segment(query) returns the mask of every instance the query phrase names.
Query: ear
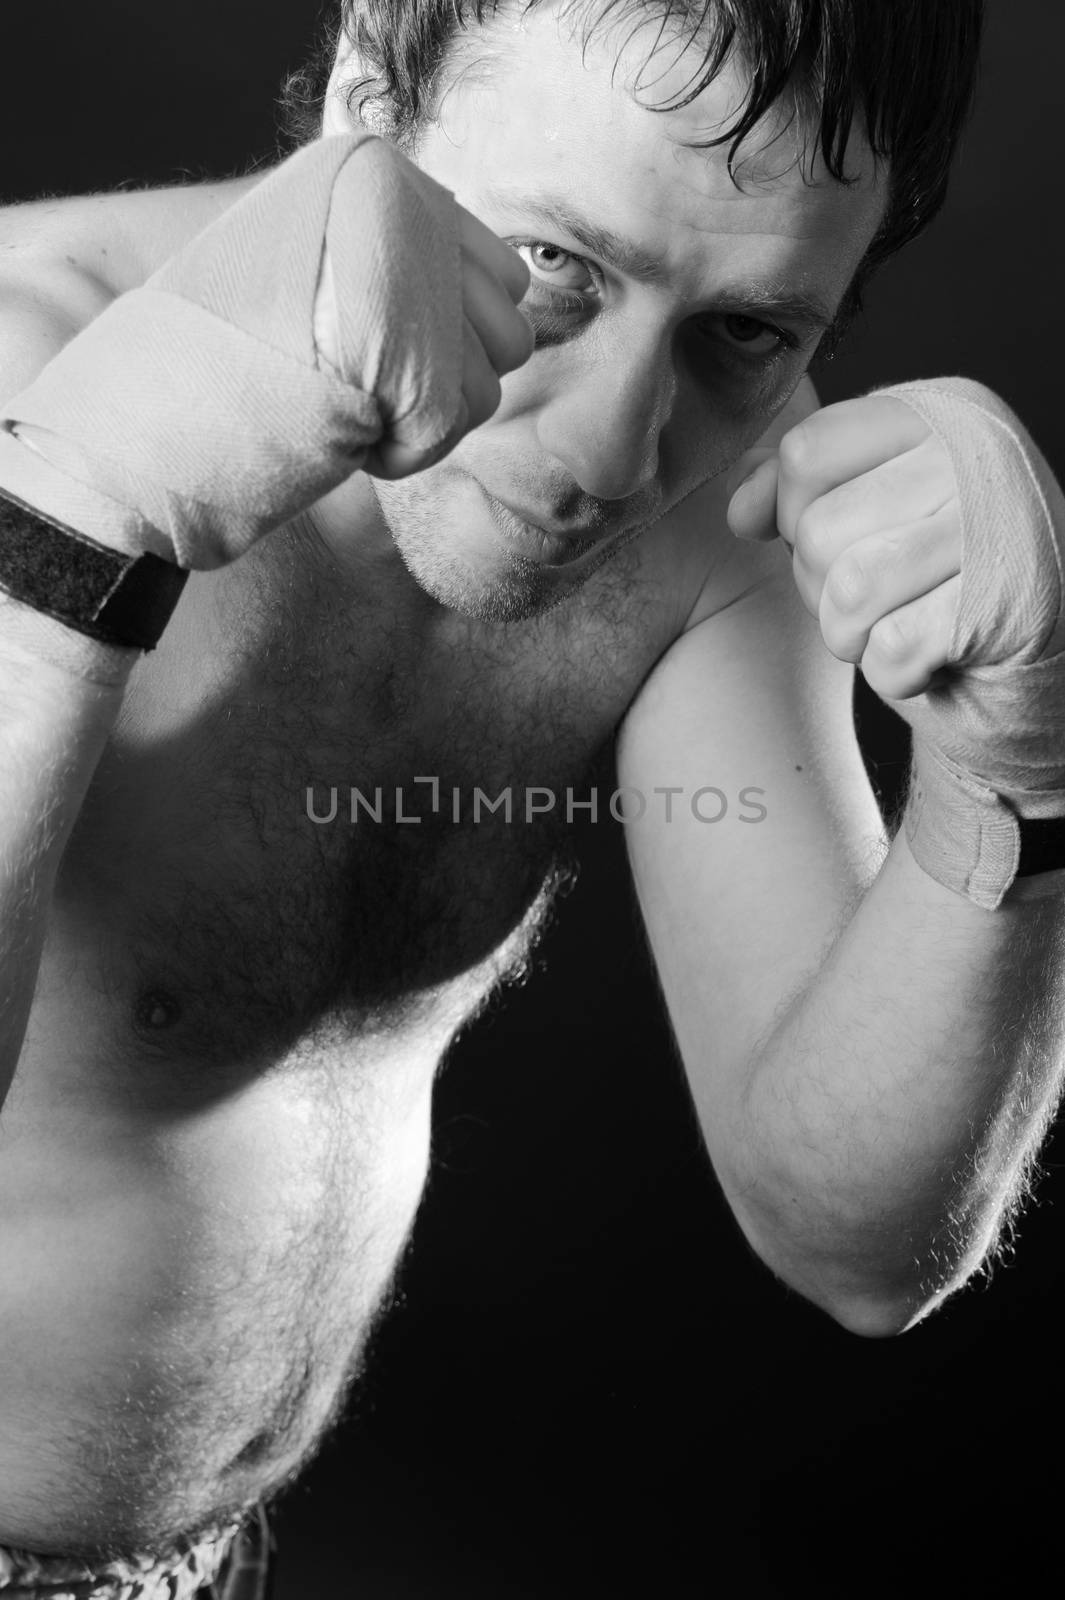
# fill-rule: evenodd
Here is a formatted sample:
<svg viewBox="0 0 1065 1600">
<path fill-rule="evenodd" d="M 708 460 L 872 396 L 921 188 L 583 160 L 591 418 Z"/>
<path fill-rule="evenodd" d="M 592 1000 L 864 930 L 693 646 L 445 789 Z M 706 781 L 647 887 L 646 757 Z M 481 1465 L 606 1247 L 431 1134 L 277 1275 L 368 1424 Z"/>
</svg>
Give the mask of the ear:
<svg viewBox="0 0 1065 1600">
<path fill-rule="evenodd" d="M 364 78 L 372 80 L 375 75 L 372 70 L 364 67 L 358 50 L 346 28 L 340 32 L 336 56 L 324 98 L 322 133 L 323 137 L 350 132 L 354 126 L 360 123 L 376 133 L 383 132 L 384 117 L 379 107 L 371 101 L 360 116 L 356 99 L 353 109 L 349 110 L 347 102 L 348 92 L 353 84 Z"/>
</svg>

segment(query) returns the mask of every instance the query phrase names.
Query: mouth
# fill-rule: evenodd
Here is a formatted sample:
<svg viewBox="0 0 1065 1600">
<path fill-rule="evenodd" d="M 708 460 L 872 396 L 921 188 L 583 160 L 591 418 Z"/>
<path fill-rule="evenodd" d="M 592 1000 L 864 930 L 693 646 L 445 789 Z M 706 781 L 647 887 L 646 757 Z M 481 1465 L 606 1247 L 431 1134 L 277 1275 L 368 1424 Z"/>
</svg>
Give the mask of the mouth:
<svg viewBox="0 0 1065 1600">
<path fill-rule="evenodd" d="M 491 494 L 483 485 L 479 485 L 485 497 L 495 525 L 506 541 L 520 554 L 540 565 L 565 566 L 576 562 L 605 541 L 608 534 L 603 530 L 579 529 L 572 532 L 562 532 L 547 528 L 528 520 Z"/>
</svg>

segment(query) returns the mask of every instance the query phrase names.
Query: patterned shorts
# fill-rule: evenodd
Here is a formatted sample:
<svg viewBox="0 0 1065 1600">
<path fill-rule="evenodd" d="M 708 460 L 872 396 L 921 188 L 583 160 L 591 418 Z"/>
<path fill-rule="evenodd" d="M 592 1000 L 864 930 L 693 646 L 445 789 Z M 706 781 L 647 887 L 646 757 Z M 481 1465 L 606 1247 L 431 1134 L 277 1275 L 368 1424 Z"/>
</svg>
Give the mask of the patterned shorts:
<svg viewBox="0 0 1065 1600">
<path fill-rule="evenodd" d="M 245 1519 L 194 1543 L 182 1543 L 166 1560 L 149 1557 L 91 1565 L 77 1558 L 35 1555 L 25 1550 L 0 1547 L 0 1600 L 269 1600 L 269 1572 L 272 1540 L 264 1507 L 259 1506 Z"/>
</svg>

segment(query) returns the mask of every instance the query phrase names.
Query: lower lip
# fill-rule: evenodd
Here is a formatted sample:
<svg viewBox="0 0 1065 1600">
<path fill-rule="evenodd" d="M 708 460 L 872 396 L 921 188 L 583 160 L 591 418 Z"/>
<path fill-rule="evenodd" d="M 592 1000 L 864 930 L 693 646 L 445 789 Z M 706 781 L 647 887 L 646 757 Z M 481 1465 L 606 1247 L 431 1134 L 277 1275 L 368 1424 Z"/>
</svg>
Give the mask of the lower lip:
<svg viewBox="0 0 1065 1600">
<path fill-rule="evenodd" d="M 556 535 L 523 521 L 481 486 L 497 528 L 509 545 L 518 553 L 541 566 L 569 566 L 594 549 L 600 541 L 593 539 L 577 539 Z"/>
</svg>

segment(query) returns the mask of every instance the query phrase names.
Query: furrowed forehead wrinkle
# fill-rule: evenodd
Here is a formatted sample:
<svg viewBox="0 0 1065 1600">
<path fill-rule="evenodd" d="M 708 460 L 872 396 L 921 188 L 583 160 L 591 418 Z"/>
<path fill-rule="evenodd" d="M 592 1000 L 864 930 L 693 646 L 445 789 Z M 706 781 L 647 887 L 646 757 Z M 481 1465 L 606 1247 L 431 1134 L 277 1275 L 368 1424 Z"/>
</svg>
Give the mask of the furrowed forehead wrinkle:
<svg viewBox="0 0 1065 1600">
<path fill-rule="evenodd" d="M 550 233 L 561 229 L 584 249 L 633 279 L 653 283 L 662 282 L 668 274 L 663 258 L 645 252 L 610 229 L 586 217 L 561 196 L 527 196 L 491 188 L 483 196 L 490 205 L 519 219 L 536 221 Z M 826 330 L 835 320 L 835 310 L 813 292 L 781 283 L 746 279 L 722 287 L 713 297 L 714 308 L 724 312 L 748 313 L 757 311 L 801 324 L 811 330 Z"/>
</svg>

